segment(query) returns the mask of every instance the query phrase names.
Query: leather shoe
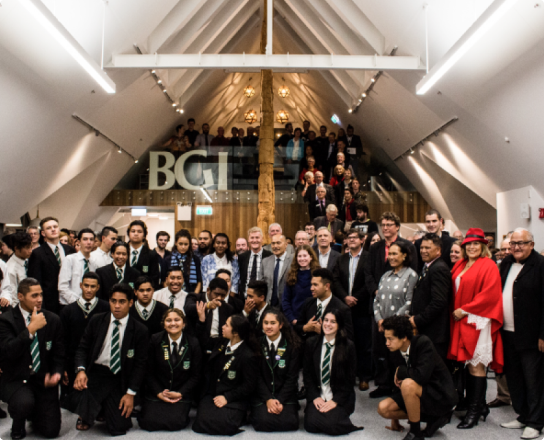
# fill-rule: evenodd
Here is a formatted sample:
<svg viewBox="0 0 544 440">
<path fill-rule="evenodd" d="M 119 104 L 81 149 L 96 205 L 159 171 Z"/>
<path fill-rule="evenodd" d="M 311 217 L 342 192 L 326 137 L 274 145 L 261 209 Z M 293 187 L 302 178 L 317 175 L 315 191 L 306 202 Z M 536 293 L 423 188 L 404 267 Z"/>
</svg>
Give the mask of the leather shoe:
<svg viewBox="0 0 544 440">
<path fill-rule="evenodd" d="M 417 436 L 412 432 L 408 432 L 406 436 L 405 436 L 403 440 L 424 440 L 424 437 L 422 436 Z"/>
<path fill-rule="evenodd" d="M 507 429 L 521 429 L 525 428 L 526 425 L 522 423 L 517 420 L 512 420 L 514 421 L 502 423 L 500 426 Z"/>
<path fill-rule="evenodd" d="M 365 381 L 361 381 L 359 384 L 359 390 L 362 391 L 367 391 L 369 388 L 369 383 Z"/>
<path fill-rule="evenodd" d="M 303 400 L 306 399 L 306 390 L 304 386 L 298 391 L 297 395 L 297 399 L 299 400 Z"/>
<path fill-rule="evenodd" d="M 392 394 L 392 390 L 388 388 L 385 388 L 379 387 L 369 393 L 369 397 L 372 398 L 379 398 L 387 396 L 389 396 Z"/>
<path fill-rule="evenodd" d="M 11 438 L 14 440 L 20 440 L 25 438 L 27 433 L 26 434 L 26 429 L 22 428 L 24 429 L 18 430 L 11 430 Z"/>
<path fill-rule="evenodd" d="M 493 402 L 488 403 L 488 407 L 491 408 L 496 408 L 504 406 L 509 406 L 510 404 L 500 400 L 498 398 L 492 401 Z"/>
<path fill-rule="evenodd" d="M 534 439 L 540 437 L 540 431 L 531 427 L 527 426 L 525 428 L 521 437 L 523 439 Z"/>
</svg>

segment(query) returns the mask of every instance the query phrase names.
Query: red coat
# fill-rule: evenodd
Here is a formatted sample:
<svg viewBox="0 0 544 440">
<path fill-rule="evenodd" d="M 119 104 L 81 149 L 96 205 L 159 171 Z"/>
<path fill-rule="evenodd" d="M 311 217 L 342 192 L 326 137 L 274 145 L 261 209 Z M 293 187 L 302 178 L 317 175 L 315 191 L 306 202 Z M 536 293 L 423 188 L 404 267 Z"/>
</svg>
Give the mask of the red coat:
<svg viewBox="0 0 544 440">
<path fill-rule="evenodd" d="M 490 258 L 479 258 L 467 272 L 462 276 L 460 286 L 454 297 L 452 311 L 462 308 L 465 312 L 482 317 L 489 318 L 491 322 L 491 333 L 493 345 L 493 361 L 490 366 L 496 373 L 501 373 L 504 364 L 502 339 L 499 331 L 503 323 L 503 309 L 501 280 L 499 271 L 495 263 Z M 474 354 L 480 333 L 476 328 L 475 324 L 469 324 L 466 317 L 459 321 L 455 321 L 451 315 L 450 320 L 451 337 L 448 358 L 463 362 L 472 359 Z M 455 280 L 465 267 L 469 260 L 459 260 L 452 269 L 452 283 L 455 287 Z"/>
</svg>

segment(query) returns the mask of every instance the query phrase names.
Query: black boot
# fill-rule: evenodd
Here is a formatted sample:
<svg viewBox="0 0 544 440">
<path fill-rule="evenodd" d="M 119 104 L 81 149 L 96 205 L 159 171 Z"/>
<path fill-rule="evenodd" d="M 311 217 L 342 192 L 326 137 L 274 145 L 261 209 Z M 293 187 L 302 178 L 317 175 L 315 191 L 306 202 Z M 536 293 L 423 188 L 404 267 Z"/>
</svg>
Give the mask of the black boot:
<svg viewBox="0 0 544 440">
<path fill-rule="evenodd" d="M 470 429 L 477 425 L 481 416 L 484 416 L 484 422 L 489 412 L 485 400 L 487 385 L 487 377 L 476 377 L 469 374 L 467 376 L 467 395 L 470 387 L 473 390 L 470 394 L 470 400 L 467 399 L 469 404 L 467 412 L 462 422 L 456 427 L 459 429 Z"/>
</svg>

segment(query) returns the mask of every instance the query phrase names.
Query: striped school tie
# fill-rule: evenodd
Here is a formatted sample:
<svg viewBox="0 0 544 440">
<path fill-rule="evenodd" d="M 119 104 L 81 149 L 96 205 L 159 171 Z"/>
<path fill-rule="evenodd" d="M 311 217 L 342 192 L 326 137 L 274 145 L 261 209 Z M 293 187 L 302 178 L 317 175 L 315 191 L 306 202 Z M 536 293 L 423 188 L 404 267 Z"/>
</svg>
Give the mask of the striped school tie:
<svg viewBox="0 0 544 440">
<path fill-rule="evenodd" d="M 332 346 L 330 343 L 326 343 L 326 352 L 323 361 L 322 366 L 321 377 L 323 386 L 324 385 L 329 385 L 331 376 L 330 372 L 330 368 L 331 354 Z"/>
<path fill-rule="evenodd" d="M 116 271 L 118 282 L 122 282 L 121 281 L 123 278 L 123 272 L 121 268 L 118 267 L 117 266 Z"/>
<path fill-rule="evenodd" d="M 120 331 L 119 329 L 120 321 L 116 320 L 112 322 L 116 325 L 115 326 L 112 333 L 111 352 L 110 359 L 110 369 L 113 374 L 117 374 L 121 370 L 120 353 Z"/>
<path fill-rule="evenodd" d="M 323 309 L 322 304 L 319 304 L 317 308 L 317 311 L 315 317 L 317 322 L 322 317 Z"/>
<path fill-rule="evenodd" d="M 32 360 L 32 369 L 36 374 L 39 370 L 41 365 L 40 358 L 40 353 L 38 337 L 37 331 L 33 339 L 30 347 Z M 31 318 L 30 314 L 27 319 L 27 327 L 29 323 L 30 325 Z"/>
<path fill-rule="evenodd" d="M 58 246 L 56 246 L 55 249 L 54 253 L 56 258 L 59 265 L 59 268 L 62 264 L 62 262 Z"/>
<path fill-rule="evenodd" d="M 84 259 L 84 262 L 83 275 L 87 274 L 89 271 L 89 261 L 86 259 Z"/>
<path fill-rule="evenodd" d="M 25 260 L 24 264 L 25 274 L 27 277 L 28 275 L 28 260 Z"/>
<path fill-rule="evenodd" d="M 138 251 L 134 250 L 133 249 L 132 254 L 133 256 L 131 262 L 131 266 L 135 266 L 137 262 L 138 258 Z"/>
<path fill-rule="evenodd" d="M 171 295 L 170 298 L 170 304 L 169 308 L 172 309 L 174 308 L 174 303 L 176 298 L 175 295 Z"/>
</svg>

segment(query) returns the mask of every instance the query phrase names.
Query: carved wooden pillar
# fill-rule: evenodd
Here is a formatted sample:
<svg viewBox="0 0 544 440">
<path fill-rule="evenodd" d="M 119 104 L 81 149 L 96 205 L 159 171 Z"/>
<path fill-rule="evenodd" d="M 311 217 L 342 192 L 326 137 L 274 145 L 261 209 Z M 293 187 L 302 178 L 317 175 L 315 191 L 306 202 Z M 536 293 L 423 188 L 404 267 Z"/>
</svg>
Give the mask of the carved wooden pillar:
<svg viewBox="0 0 544 440">
<path fill-rule="evenodd" d="M 274 120 L 273 97 L 273 74 L 272 70 L 261 70 L 261 111 L 260 134 L 259 163 L 258 196 L 258 214 L 257 225 L 263 230 L 265 242 L 269 242 L 268 229 L 270 224 L 275 223 L 275 191 L 273 170 L 274 158 Z M 267 31 L 267 0 L 264 0 L 264 10 L 261 37 L 261 54 L 265 54 L 266 49 Z"/>
</svg>

